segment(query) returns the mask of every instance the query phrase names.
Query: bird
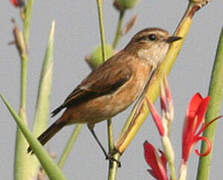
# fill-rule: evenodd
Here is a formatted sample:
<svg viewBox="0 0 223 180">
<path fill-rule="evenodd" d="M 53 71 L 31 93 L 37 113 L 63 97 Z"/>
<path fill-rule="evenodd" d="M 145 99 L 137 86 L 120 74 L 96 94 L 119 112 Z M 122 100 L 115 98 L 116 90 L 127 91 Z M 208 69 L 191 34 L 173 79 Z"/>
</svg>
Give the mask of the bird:
<svg viewBox="0 0 223 180">
<path fill-rule="evenodd" d="M 110 159 L 108 155 L 96 135 L 94 129 L 95 124 L 113 117 L 127 108 L 140 97 L 145 89 L 148 85 L 154 73 L 164 58 L 171 44 L 176 41 L 181 39 L 181 37 L 173 36 L 167 31 L 163 29 L 154 27 L 144 29 L 135 34 L 128 44 L 124 48 L 114 55 L 93 71 L 71 92 L 62 104 L 52 112 L 52 118 L 64 109 L 65 109 L 62 115 L 47 129 L 38 137 L 39 142 L 43 145 L 47 143 L 53 136 L 63 128 L 68 125 L 79 123 L 86 123 L 93 136 L 105 155 L 106 159 Z M 31 145 L 27 151 L 32 151 Z"/>
</svg>

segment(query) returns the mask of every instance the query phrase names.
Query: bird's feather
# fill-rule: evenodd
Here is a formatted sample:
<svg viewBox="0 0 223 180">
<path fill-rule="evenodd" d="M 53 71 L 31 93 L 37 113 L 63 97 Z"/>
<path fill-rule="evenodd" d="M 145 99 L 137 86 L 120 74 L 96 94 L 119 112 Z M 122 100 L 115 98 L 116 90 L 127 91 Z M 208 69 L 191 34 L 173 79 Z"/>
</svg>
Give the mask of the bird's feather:
<svg viewBox="0 0 223 180">
<path fill-rule="evenodd" d="M 131 61 L 131 58 L 121 57 L 117 58 L 117 56 L 123 56 L 123 54 L 122 53 L 118 53 L 90 74 L 87 78 L 82 81 L 80 85 L 75 88 L 71 94 L 67 97 L 62 105 L 55 109 L 52 113 L 52 117 L 56 115 L 58 113 L 64 108 L 77 105 L 80 103 L 90 100 L 93 98 L 97 98 L 99 96 L 105 95 L 114 92 L 123 85 L 131 78 L 132 72 L 131 68 L 128 65 L 128 61 Z M 125 69 L 121 66 L 119 62 L 122 59 L 127 59 Z M 112 72 L 111 69 L 115 69 Z"/>
</svg>

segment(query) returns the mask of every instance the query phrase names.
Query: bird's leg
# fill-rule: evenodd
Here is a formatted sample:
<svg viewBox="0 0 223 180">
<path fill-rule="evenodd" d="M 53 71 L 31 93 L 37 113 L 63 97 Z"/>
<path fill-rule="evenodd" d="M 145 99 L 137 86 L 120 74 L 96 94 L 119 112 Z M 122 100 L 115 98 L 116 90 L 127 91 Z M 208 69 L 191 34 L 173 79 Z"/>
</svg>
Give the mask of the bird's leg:
<svg viewBox="0 0 223 180">
<path fill-rule="evenodd" d="M 97 137 L 95 133 L 94 129 L 88 126 L 88 127 L 90 131 L 97 143 L 99 145 L 105 156 L 107 159 L 108 156 L 105 149 Z"/>
<path fill-rule="evenodd" d="M 88 128 L 96 141 L 100 148 L 103 152 L 103 154 L 104 154 L 106 159 L 108 160 L 117 162 L 118 166 L 121 167 L 121 165 L 120 161 L 117 160 L 112 157 L 112 154 L 107 154 L 106 150 L 105 149 L 99 140 L 95 133 L 94 129 L 89 125 L 88 124 Z"/>
</svg>

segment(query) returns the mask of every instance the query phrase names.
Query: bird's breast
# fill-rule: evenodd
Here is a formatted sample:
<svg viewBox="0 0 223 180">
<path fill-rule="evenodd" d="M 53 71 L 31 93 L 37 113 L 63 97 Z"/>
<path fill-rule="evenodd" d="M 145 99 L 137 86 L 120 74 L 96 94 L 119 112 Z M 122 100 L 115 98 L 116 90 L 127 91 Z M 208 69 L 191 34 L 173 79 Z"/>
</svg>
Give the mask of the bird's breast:
<svg viewBox="0 0 223 180">
<path fill-rule="evenodd" d="M 130 67 L 133 67 L 133 74 L 130 80 L 127 82 L 114 93 L 110 95 L 110 99 L 109 97 L 107 104 L 105 106 L 105 111 L 110 112 L 107 114 L 111 114 L 111 116 L 113 116 L 120 112 L 124 110 L 135 101 L 137 97 L 141 94 L 150 76 L 153 67 L 142 61 L 140 61 L 135 63 Z"/>
</svg>

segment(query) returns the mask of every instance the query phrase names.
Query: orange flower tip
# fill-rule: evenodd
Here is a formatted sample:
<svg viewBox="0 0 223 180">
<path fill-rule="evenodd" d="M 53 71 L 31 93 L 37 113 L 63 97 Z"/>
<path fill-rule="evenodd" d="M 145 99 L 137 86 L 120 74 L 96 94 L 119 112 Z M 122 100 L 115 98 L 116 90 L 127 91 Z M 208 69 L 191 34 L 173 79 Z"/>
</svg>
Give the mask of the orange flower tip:
<svg viewBox="0 0 223 180">
<path fill-rule="evenodd" d="M 25 4 L 24 0 L 10 0 L 13 5 L 17 8 L 21 8 L 25 6 Z"/>
</svg>

